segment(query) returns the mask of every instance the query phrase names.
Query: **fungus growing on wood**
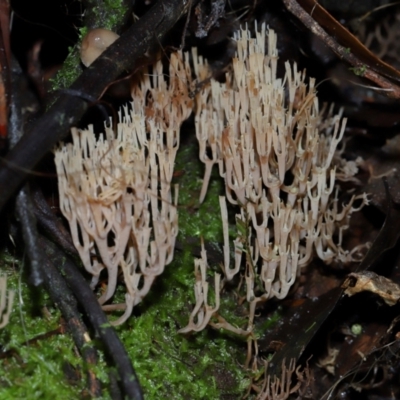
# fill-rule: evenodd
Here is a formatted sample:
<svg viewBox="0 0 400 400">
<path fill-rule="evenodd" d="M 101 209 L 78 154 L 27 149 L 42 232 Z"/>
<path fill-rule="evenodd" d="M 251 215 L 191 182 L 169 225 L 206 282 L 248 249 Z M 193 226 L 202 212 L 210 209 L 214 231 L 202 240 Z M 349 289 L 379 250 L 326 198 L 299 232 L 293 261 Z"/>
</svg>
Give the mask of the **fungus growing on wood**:
<svg viewBox="0 0 400 400">
<path fill-rule="evenodd" d="M 80 54 L 82 63 L 88 68 L 104 51 L 108 47 L 118 39 L 119 35 L 109 30 L 102 28 L 98 28 L 89 31 L 82 40 Z"/>
<path fill-rule="evenodd" d="M 183 61 L 181 53 L 176 53 L 171 58 L 168 83 L 164 77 L 160 61 L 148 75 L 143 73 L 132 93 L 133 101 L 119 112 L 119 121 L 115 133 L 110 124 L 105 126 L 105 132 L 96 137 L 92 126 L 84 130 L 72 129 L 72 143 L 60 145 L 55 152 L 61 210 L 69 223 L 74 244 L 79 253 L 85 268 L 92 276 L 92 289 L 98 284 L 101 271 L 107 269 L 107 287 L 98 300 L 106 310 L 125 309 L 124 314 L 113 324 L 120 324 L 129 317 L 133 309 L 148 292 L 155 278 L 163 272 L 165 266 L 171 262 L 178 228 L 177 203 L 177 187 L 172 195 L 171 184 L 174 162 L 179 143 L 180 124 L 191 114 L 191 101 L 188 96 L 190 77 L 187 61 Z M 106 304 L 114 294 L 121 271 L 126 287 L 125 304 Z"/>
</svg>

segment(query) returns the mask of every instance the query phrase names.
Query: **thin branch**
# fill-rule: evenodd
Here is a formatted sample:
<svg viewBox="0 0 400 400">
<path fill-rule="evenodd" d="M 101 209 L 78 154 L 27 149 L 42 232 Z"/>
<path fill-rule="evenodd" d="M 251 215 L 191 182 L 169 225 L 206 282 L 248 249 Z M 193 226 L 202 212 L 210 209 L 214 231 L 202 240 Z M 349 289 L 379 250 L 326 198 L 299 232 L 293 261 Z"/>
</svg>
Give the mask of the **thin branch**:
<svg viewBox="0 0 400 400">
<path fill-rule="evenodd" d="M 50 260 L 46 258 L 44 265 L 43 271 L 43 276 L 46 289 L 49 293 L 52 300 L 58 307 L 67 323 L 70 332 L 75 344 L 81 353 L 84 360 L 88 366 L 97 364 L 98 359 L 96 350 L 91 341 L 87 328 L 77 310 L 77 303 L 70 289 L 67 285 L 64 278 Z M 101 396 L 101 386 L 94 373 L 89 366 L 87 373 L 88 384 L 89 390 L 92 396 Z"/>
<path fill-rule="evenodd" d="M 114 328 L 111 326 L 106 316 L 102 310 L 94 294 L 76 266 L 64 253 L 48 240 L 41 236 L 40 241 L 42 247 L 62 274 L 73 292 L 78 301 L 83 308 L 89 320 L 96 332 L 100 337 L 104 345 L 107 354 L 113 362 L 119 374 L 125 398 L 141 400 L 143 397 L 142 391 L 136 374 L 134 370 L 130 359 Z"/>
<path fill-rule="evenodd" d="M 321 39 L 334 53 L 357 69 L 362 77 L 366 78 L 383 88 L 388 90 L 384 92 L 390 97 L 395 98 L 400 98 L 400 87 L 387 78 L 382 75 L 383 73 L 387 76 L 396 81 L 400 81 L 400 72 L 383 62 L 375 56 L 367 49 L 348 31 L 343 28 L 340 23 L 331 16 L 317 3 L 310 0 L 300 0 L 301 5 L 295 0 L 282 0 L 288 10 L 298 18 L 310 31 Z M 340 44 L 335 38 L 327 33 L 318 22 L 327 22 L 328 16 L 330 26 L 340 38 L 344 45 Z M 345 47 L 350 43 L 353 47 Z M 310 10 L 310 14 L 305 10 Z"/>
<path fill-rule="evenodd" d="M 65 227 L 61 219 L 55 217 L 55 216 L 48 204 L 41 190 L 36 185 L 32 185 L 32 198 L 34 205 L 34 212 L 40 226 L 43 228 L 47 235 L 55 243 L 59 246 L 68 254 L 78 261 L 80 261 L 79 254 L 73 244 L 70 232 Z"/>
<path fill-rule="evenodd" d="M 66 321 L 75 344 L 80 351 L 85 362 L 89 365 L 95 365 L 97 361 L 97 354 L 95 349 L 90 343 L 90 337 L 78 311 L 76 301 L 62 276 L 50 261 L 44 255 L 38 241 L 37 223 L 28 183 L 26 183 L 18 193 L 16 201 L 16 211 L 22 232 L 25 247 L 31 266 L 31 274 L 30 279 L 36 287 L 43 282 L 52 300 L 60 309 Z M 12 60 L 12 92 L 10 104 L 11 115 L 9 129 L 10 146 L 15 145 L 23 134 L 23 127 L 24 123 L 22 94 L 24 93 L 22 88 L 26 81 L 16 60 Z M 90 393 L 94 396 L 100 396 L 101 392 L 100 382 L 96 378 L 94 372 L 88 369 L 88 384 Z"/>
<path fill-rule="evenodd" d="M 100 28 L 106 28 L 119 33 L 118 31 L 126 22 L 132 13 L 134 1 L 130 0 L 123 0 L 117 9 L 113 10 L 109 2 L 102 0 L 84 0 L 83 4 L 85 8 L 84 15 L 84 26 L 89 29 Z M 111 14 L 114 18 L 110 19 Z"/>
<path fill-rule="evenodd" d="M 33 209 L 30 196 L 29 184 L 27 183 L 22 187 L 17 196 L 16 203 L 16 212 L 20 225 L 27 254 L 29 259 L 31 271 L 30 280 L 34 286 L 38 286 L 43 282 L 42 272 L 43 258 L 41 253 L 38 248 L 37 238 L 36 219 L 33 213 Z M 20 139 L 23 134 L 24 119 L 23 114 L 22 87 L 24 78 L 20 67 L 14 58 L 12 61 L 12 91 L 10 105 L 9 138 L 10 144 L 12 148 Z"/>
</svg>

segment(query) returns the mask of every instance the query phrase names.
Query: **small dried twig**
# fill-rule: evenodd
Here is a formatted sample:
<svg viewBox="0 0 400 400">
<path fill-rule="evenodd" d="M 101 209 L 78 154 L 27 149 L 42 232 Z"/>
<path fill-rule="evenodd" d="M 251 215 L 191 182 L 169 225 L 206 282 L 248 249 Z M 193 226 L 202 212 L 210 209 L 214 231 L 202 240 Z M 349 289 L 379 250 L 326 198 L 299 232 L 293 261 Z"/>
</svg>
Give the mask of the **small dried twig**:
<svg viewBox="0 0 400 400">
<path fill-rule="evenodd" d="M 400 72 L 395 69 L 376 57 L 356 38 L 350 33 L 323 8 L 318 3 L 311 0 L 302 0 L 299 2 L 295 0 L 282 0 L 289 11 L 302 21 L 305 26 L 314 34 L 318 37 L 342 59 L 352 65 L 359 75 L 370 80 L 382 88 L 386 89 L 385 93 L 390 97 L 395 98 L 400 98 L 400 86 L 389 80 L 393 78 L 396 82 L 400 82 Z M 327 33 L 315 19 L 321 14 L 319 20 L 323 21 L 329 19 L 329 23 L 335 26 L 342 34 L 342 38 L 349 38 L 345 45 L 341 44 L 332 36 Z"/>
<path fill-rule="evenodd" d="M 17 196 L 16 203 L 16 213 L 19 221 L 31 268 L 31 274 L 30 279 L 33 285 L 37 286 L 41 284 L 43 279 L 41 270 L 43 263 L 42 256 L 38 248 L 36 222 L 31 201 L 29 184 L 27 183 L 22 187 Z M 25 79 L 22 74 L 22 70 L 14 58 L 12 61 L 12 91 L 10 105 L 9 138 L 10 146 L 14 147 L 22 137 L 24 124 L 22 96 L 22 81 Z"/>
</svg>

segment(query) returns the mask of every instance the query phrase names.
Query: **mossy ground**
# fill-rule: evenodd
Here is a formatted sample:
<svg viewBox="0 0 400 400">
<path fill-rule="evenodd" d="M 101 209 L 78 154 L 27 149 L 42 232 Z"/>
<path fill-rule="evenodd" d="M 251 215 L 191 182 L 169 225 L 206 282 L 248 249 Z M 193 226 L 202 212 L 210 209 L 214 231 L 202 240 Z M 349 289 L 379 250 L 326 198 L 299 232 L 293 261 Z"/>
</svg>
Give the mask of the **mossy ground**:
<svg viewBox="0 0 400 400">
<path fill-rule="evenodd" d="M 182 144 L 175 170 L 179 187 L 179 217 L 180 231 L 174 260 L 154 285 L 150 294 L 135 310 L 135 315 L 117 330 L 133 362 L 147 399 L 235 399 L 241 396 L 249 385 L 250 376 L 241 366 L 245 358 L 246 344 L 243 339 L 224 332 L 208 329 L 190 336 L 183 336 L 177 331 L 188 323 L 190 313 L 194 305 L 194 259 L 199 256 L 200 236 L 204 240 L 209 251 L 210 283 L 214 272 L 220 270 L 222 233 L 218 197 L 224 191 L 219 177 L 212 179 L 206 201 L 200 206 L 198 202 L 203 168 L 197 157 L 197 145 L 194 139 Z M 0 367 L 0 399 L 51 399 L 85 398 L 85 366 L 68 333 L 59 333 L 61 321 L 59 312 L 53 306 L 47 295 L 41 290 L 34 290 L 28 286 L 23 274 L 19 283 L 21 263 L 7 256 L 2 258 L 1 271 L 9 276 L 9 287 L 20 292 L 16 299 L 10 322 L 0 333 L 0 341 L 3 351 L 15 349 L 15 354 L 2 359 Z M 245 327 L 246 317 L 245 312 L 239 309 L 233 296 L 226 295 L 222 297 L 221 314 L 231 323 Z M 96 371 L 107 388 L 107 365 L 101 361 Z M 23 343 L 46 333 L 46 337 L 29 344 Z M 115 296 L 124 296 L 122 284 Z M 106 388 L 103 399 L 108 397 Z"/>
<path fill-rule="evenodd" d="M 0 399 L 65 399 L 82 398 L 86 385 L 84 376 L 78 371 L 84 370 L 81 357 L 76 353 L 71 336 L 67 333 L 61 333 L 60 312 L 53 306 L 46 293 L 42 290 L 32 289 L 27 283 L 21 268 L 22 262 L 9 255 L 2 254 L 0 265 L 1 275 L 8 275 L 8 288 L 16 292 L 13 308 L 9 324 L 0 331 L 0 342 L 2 353 L 0 361 Z M 65 372 L 69 369 L 77 372 L 69 377 L 73 380 L 69 382 Z"/>
</svg>

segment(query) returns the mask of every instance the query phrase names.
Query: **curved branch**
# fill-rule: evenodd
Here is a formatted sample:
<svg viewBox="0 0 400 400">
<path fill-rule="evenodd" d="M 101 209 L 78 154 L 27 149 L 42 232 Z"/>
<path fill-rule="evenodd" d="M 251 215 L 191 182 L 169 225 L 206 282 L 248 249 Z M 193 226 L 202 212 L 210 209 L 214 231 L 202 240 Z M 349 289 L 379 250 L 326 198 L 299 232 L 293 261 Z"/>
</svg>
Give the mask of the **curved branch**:
<svg viewBox="0 0 400 400">
<path fill-rule="evenodd" d="M 52 243 L 41 235 L 39 239 L 41 246 L 52 260 L 54 264 L 64 276 L 65 280 L 76 298 L 85 311 L 87 317 L 101 339 L 107 354 L 113 362 L 118 372 L 125 398 L 139 400 L 143 399 L 142 391 L 136 374 L 134 370 L 130 359 L 114 328 L 110 324 L 106 316 L 102 310 L 94 294 L 76 266 L 67 256 Z"/>
<path fill-rule="evenodd" d="M 90 339 L 87 329 L 77 309 L 76 301 L 72 293 L 61 274 L 56 268 L 50 259 L 45 258 L 43 266 L 43 277 L 45 286 L 52 300 L 60 309 L 75 343 L 88 367 L 87 374 L 88 385 L 89 391 L 93 397 L 97 397 L 101 395 L 101 386 L 94 372 L 92 367 L 98 363 L 97 351 Z"/>
</svg>

